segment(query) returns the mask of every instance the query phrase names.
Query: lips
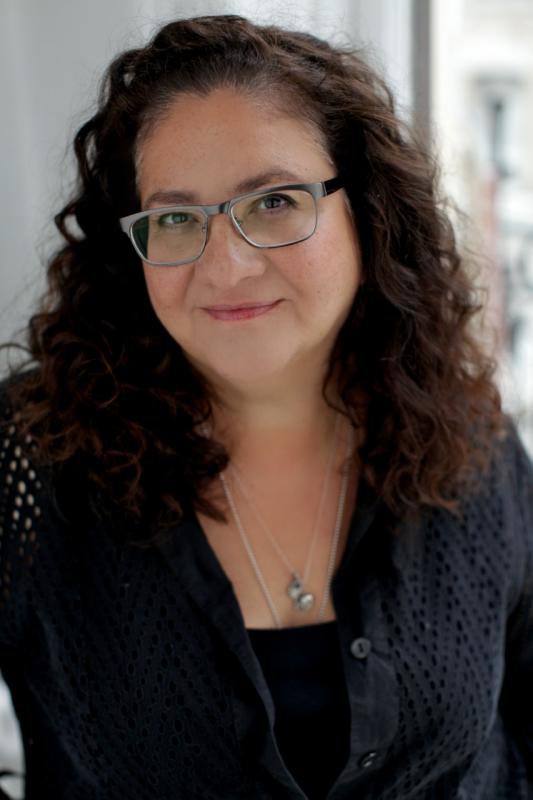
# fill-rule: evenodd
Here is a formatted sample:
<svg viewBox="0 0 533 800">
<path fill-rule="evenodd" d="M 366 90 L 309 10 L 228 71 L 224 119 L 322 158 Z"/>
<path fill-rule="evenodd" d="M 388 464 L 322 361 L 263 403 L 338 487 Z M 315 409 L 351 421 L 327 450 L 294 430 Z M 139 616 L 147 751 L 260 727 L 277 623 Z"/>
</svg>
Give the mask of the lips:
<svg viewBox="0 0 533 800">
<path fill-rule="evenodd" d="M 244 302 L 239 304 L 229 305 L 224 305 L 224 304 L 207 307 L 206 306 L 205 310 L 212 311 L 236 311 L 246 309 L 251 309 L 265 307 L 273 305 L 273 302 Z"/>
<path fill-rule="evenodd" d="M 250 319 L 266 314 L 279 304 L 281 299 L 269 304 L 249 304 L 237 306 L 220 306 L 210 307 L 203 309 L 213 318 L 219 320 L 233 321 Z"/>
</svg>

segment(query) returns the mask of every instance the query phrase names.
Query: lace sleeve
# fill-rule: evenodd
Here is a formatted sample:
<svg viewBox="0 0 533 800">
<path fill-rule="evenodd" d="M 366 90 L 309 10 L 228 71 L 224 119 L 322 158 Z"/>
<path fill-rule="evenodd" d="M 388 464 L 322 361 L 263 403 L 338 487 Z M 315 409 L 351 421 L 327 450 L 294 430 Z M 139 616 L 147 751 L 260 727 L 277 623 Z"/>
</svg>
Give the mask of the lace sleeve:
<svg viewBox="0 0 533 800">
<path fill-rule="evenodd" d="M 38 542 L 37 531 L 42 513 L 40 498 L 42 486 L 37 473 L 31 462 L 32 443 L 29 437 L 24 441 L 19 440 L 4 390 L 0 392 L 0 584 L 0 646 L 15 647 L 20 641 L 27 611 L 27 600 L 31 570 Z"/>
</svg>

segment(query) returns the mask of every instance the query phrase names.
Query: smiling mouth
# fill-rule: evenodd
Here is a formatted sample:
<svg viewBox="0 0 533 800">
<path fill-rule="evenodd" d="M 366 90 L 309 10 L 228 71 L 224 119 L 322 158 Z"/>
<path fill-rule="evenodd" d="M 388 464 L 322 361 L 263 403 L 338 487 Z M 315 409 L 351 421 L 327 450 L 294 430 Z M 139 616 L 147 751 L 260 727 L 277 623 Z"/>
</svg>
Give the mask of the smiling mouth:
<svg viewBox="0 0 533 800">
<path fill-rule="evenodd" d="M 261 304 L 242 306 L 217 306 L 203 309 L 211 316 L 216 319 L 229 321 L 234 320 L 250 319 L 264 314 L 276 307 L 282 300 L 278 300 L 270 304 Z"/>
</svg>

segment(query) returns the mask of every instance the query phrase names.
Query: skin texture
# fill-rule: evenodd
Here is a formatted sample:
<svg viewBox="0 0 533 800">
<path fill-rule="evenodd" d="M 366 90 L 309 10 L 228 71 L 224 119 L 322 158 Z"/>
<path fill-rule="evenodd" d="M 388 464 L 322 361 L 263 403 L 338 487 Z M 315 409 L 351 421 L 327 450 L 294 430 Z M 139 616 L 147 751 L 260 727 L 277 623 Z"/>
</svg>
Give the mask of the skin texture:
<svg viewBox="0 0 533 800">
<path fill-rule="evenodd" d="M 335 417 L 323 402 L 320 390 L 330 351 L 351 306 L 362 276 L 357 235 L 343 190 L 318 201 L 319 214 L 317 232 L 305 242 L 278 249 L 256 249 L 239 236 L 226 216 L 211 217 L 208 243 L 202 256 L 194 263 L 170 268 L 143 264 L 149 298 L 160 321 L 217 392 L 220 402 L 218 417 L 230 425 L 236 449 L 240 440 L 262 455 L 264 468 L 278 469 L 280 457 L 304 461 L 319 442 L 328 439 Z M 331 178 L 337 172 L 310 123 L 286 115 L 269 103 L 255 101 L 229 88 L 219 88 L 206 96 L 178 95 L 170 109 L 139 144 L 137 180 L 143 209 L 154 192 L 183 191 L 194 195 L 192 202 L 208 204 L 224 201 L 240 193 L 238 184 L 268 170 L 290 171 L 294 177 L 291 182 L 312 182 Z M 283 302 L 266 315 L 239 322 L 223 322 L 211 318 L 202 308 L 209 305 L 248 302 L 271 302 L 280 298 Z M 285 176 L 261 182 L 256 188 L 289 182 Z M 156 199 L 149 205 L 153 207 L 169 204 Z"/>
</svg>

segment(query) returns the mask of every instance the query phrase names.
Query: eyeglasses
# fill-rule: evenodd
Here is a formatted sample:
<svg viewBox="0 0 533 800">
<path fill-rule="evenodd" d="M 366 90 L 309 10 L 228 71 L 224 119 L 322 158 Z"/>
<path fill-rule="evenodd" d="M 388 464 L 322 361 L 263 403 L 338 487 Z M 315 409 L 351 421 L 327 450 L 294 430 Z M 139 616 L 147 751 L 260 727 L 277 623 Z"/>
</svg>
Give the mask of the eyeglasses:
<svg viewBox="0 0 533 800">
<path fill-rule="evenodd" d="M 317 200 L 342 188 L 342 180 L 337 176 L 324 182 L 297 184 L 287 184 L 254 191 L 214 205 L 179 205 L 153 209 L 136 213 L 120 219 L 121 228 L 128 235 L 141 259 L 149 264 L 163 266 L 175 266 L 193 262 L 201 256 L 207 244 L 209 217 L 219 214 L 227 214 L 239 234 L 251 245 L 258 248 L 276 248 L 299 243 L 311 237 L 317 228 Z"/>
</svg>

